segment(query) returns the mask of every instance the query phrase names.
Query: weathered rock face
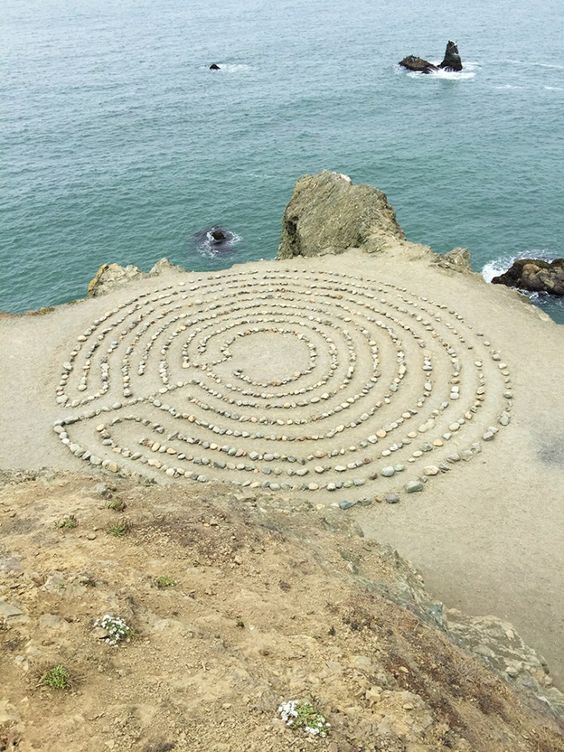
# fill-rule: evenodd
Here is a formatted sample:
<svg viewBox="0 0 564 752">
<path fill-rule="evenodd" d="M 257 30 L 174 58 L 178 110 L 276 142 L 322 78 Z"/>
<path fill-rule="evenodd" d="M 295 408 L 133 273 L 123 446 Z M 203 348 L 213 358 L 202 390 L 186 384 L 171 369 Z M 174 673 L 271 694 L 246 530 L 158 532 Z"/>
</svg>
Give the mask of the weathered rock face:
<svg viewBox="0 0 564 752">
<path fill-rule="evenodd" d="M 144 275 L 136 266 L 130 265 L 124 267 L 116 263 L 111 263 L 100 266 L 94 277 L 89 283 L 87 288 L 89 297 L 96 297 L 107 292 L 115 286 Z"/>
<path fill-rule="evenodd" d="M 560 296 L 564 296 L 564 257 L 549 262 L 539 259 L 517 259 L 505 273 L 492 279 L 492 284 L 500 284 L 534 292 L 543 292 Z"/>
<path fill-rule="evenodd" d="M 467 272 L 471 271 L 471 255 L 469 249 L 458 247 L 444 254 L 438 254 L 436 258 L 435 263 L 439 266 L 461 272 Z"/>
<path fill-rule="evenodd" d="M 447 44 L 443 60 L 438 66 L 426 60 L 416 56 L 410 55 L 401 60 L 399 65 L 409 70 L 417 72 L 428 73 L 441 69 L 449 71 L 460 71 L 463 67 L 456 43 L 449 40 Z"/>
<path fill-rule="evenodd" d="M 439 68 L 451 71 L 459 71 L 463 68 L 457 45 L 456 43 L 449 40 L 447 44 L 443 61 L 440 63 Z"/>
<path fill-rule="evenodd" d="M 412 55 L 408 55 L 399 62 L 399 65 L 411 71 L 423 73 L 429 73 L 438 70 L 438 67 L 432 63 L 419 57 Z"/>
<path fill-rule="evenodd" d="M 139 268 L 133 265 L 122 266 L 116 263 L 104 264 L 100 266 L 94 277 L 88 284 L 87 293 L 89 297 L 97 297 L 108 292 L 116 287 L 135 279 L 139 279 L 160 274 L 176 267 L 165 258 L 156 262 L 149 273 L 142 272 Z"/>
<path fill-rule="evenodd" d="M 371 186 L 363 185 L 353 185 L 350 177 L 327 171 L 313 176 L 304 176 L 297 181 L 292 197 L 284 212 L 282 233 L 277 258 L 284 259 L 299 256 L 313 256 L 328 253 L 340 253 L 351 247 L 371 246 L 372 250 L 385 246 L 387 242 L 404 239 L 404 234 L 396 220 L 395 214 L 384 193 Z"/>
</svg>

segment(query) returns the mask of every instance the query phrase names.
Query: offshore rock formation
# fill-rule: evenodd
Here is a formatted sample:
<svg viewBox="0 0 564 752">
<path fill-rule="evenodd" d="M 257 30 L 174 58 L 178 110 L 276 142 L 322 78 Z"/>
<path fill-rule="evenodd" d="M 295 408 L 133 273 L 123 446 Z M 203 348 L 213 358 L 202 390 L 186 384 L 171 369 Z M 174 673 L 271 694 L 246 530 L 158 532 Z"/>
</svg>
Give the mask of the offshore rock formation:
<svg viewBox="0 0 564 752">
<path fill-rule="evenodd" d="M 549 262 L 541 259 L 517 259 L 505 273 L 492 279 L 492 284 L 501 284 L 532 292 L 543 292 L 559 296 L 564 296 L 564 257 Z"/>
<path fill-rule="evenodd" d="M 209 66 L 209 70 L 216 71 L 220 70 L 221 69 L 220 66 L 214 63 Z"/>
<path fill-rule="evenodd" d="M 313 176 L 304 176 L 297 181 L 290 201 L 284 213 L 282 234 L 277 258 L 284 259 L 300 256 L 311 256 L 342 252 L 351 247 L 362 247 L 368 250 L 380 250 L 392 241 L 396 243 L 406 238 L 396 219 L 395 213 L 384 193 L 373 187 L 365 185 L 354 185 L 349 177 L 335 172 L 325 171 Z"/>
<path fill-rule="evenodd" d="M 456 43 L 449 40 L 445 52 L 443 60 L 438 66 L 428 61 L 416 56 L 411 55 L 406 57 L 400 61 L 399 65 L 411 71 L 425 73 L 425 74 L 442 69 L 448 71 L 460 71 L 463 67 Z"/>
<path fill-rule="evenodd" d="M 195 233 L 193 237 L 195 244 L 198 249 L 214 253 L 228 253 L 234 251 L 234 245 L 239 238 L 236 234 L 229 230 L 218 226 L 212 226 L 201 230 Z"/>
<path fill-rule="evenodd" d="M 463 68 L 458 48 L 456 43 L 448 40 L 443 60 L 440 64 L 438 68 L 449 71 L 459 71 Z"/>
</svg>

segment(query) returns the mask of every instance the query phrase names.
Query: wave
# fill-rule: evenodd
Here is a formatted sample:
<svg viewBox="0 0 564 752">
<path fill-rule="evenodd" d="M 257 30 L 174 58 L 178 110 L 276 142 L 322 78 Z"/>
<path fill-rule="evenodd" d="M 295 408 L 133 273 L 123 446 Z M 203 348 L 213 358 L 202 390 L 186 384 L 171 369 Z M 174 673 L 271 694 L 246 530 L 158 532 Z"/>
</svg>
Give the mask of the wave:
<svg viewBox="0 0 564 752">
<path fill-rule="evenodd" d="M 236 73 L 240 73 L 252 70 L 252 66 L 247 64 L 239 63 L 241 64 L 231 63 L 233 64 L 218 62 L 217 64 L 221 70 L 214 72 L 218 73 L 223 72 L 232 74 Z M 209 70 L 209 66 L 202 66 L 203 69 Z"/>
<path fill-rule="evenodd" d="M 482 276 L 486 282 L 491 283 L 492 278 L 507 271 L 514 261 L 520 258 L 537 258 L 550 261 L 559 256 L 555 253 L 551 253 L 545 249 L 532 249 L 515 255 L 502 255 L 485 264 L 481 270 Z M 526 295 L 532 303 L 543 309 L 554 319 L 558 322 L 564 323 L 564 297 L 555 296 L 544 292 L 533 292 L 517 288 L 521 294 Z"/>
<path fill-rule="evenodd" d="M 540 62 L 530 61 L 524 61 L 508 59 L 503 61 L 511 64 L 515 64 L 527 67 L 540 67 L 557 70 L 564 71 L 564 65 L 544 63 Z"/>
<path fill-rule="evenodd" d="M 506 272 L 516 260 L 526 258 L 532 258 L 541 259 L 547 261 L 551 261 L 558 257 L 558 256 L 550 252 L 546 249 L 530 249 L 526 251 L 511 255 L 510 254 L 502 255 L 486 263 L 483 267 L 481 271 L 483 277 L 486 282 L 491 282 L 492 278 Z"/>
<path fill-rule="evenodd" d="M 437 70 L 434 70 L 427 74 L 423 74 L 419 72 L 410 71 L 406 75 L 411 78 L 427 79 L 431 80 L 435 79 L 452 80 L 470 80 L 476 77 L 480 65 L 476 62 L 465 62 L 462 71 L 449 71 L 441 69 Z M 429 61 L 438 66 L 441 61 Z"/>
<path fill-rule="evenodd" d="M 207 230 L 203 230 L 198 232 L 193 236 L 195 248 L 199 255 L 209 259 L 215 259 L 230 255 L 237 249 L 233 248 L 241 241 L 242 237 L 234 232 L 224 229 L 225 239 L 219 242 L 214 240 L 211 234 L 211 231 L 218 228 L 214 226 Z"/>
</svg>

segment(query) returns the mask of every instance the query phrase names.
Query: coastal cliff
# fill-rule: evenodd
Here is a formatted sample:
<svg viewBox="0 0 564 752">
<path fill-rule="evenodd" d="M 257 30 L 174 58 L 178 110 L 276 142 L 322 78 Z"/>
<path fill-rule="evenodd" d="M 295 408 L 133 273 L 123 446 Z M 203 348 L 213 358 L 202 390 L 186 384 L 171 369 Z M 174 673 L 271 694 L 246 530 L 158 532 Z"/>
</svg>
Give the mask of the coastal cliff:
<svg viewBox="0 0 564 752">
<path fill-rule="evenodd" d="M 459 752 L 554 752 L 564 747 L 561 734 L 563 671 L 559 626 L 564 615 L 561 583 L 564 467 L 559 378 L 564 368 L 563 331 L 509 290 L 492 287 L 470 271 L 469 251 L 458 248 L 443 256 L 406 239 L 384 194 L 333 172 L 300 179 L 284 215 L 278 260 L 238 265 L 219 273 L 193 273 L 160 261 L 150 272 L 104 264 L 89 288 L 90 298 L 42 314 L 0 319 L 0 380 L 9 386 L 0 414 L 9 439 L 1 444 L 0 668 L 8 693 L 0 702 L 0 745 L 26 752 L 45 744 L 51 749 L 195 750 L 310 749 L 311 739 L 281 723 L 277 706 L 295 698 L 313 703 L 332 725 L 329 736 L 314 743 L 333 752 L 455 749 Z M 132 629 L 122 647 L 107 646 L 108 632 L 95 623 L 110 613 Z M 69 692 L 53 693 L 43 681 L 48 669 L 60 664 L 69 669 Z M 541 341 L 546 354 L 541 363 L 529 357 Z"/>
<path fill-rule="evenodd" d="M 291 199 L 284 212 L 282 236 L 278 250 L 278 259 L 286 259 L 298 256 L 308 257 L 313 255 L 341 253 L 350 247 L 360 247 L 372 250 L 382 250 L 388 245 L 404 240 L 404 234 L 396 220 L 395 213 L 384 193 L 368 185 L 354 185 L 348 176 L 328 171 L 312 176 L 304 176 L 297 181 Z"/>
</svg>

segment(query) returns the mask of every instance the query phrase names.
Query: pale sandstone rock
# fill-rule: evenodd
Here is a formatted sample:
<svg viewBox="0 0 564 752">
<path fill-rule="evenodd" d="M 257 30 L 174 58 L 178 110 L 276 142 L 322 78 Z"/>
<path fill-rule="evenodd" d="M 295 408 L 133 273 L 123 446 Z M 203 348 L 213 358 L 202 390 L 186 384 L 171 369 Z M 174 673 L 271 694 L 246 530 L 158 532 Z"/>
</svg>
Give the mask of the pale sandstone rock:
<svg viewBox="0 0 564 752">
<path fill-rule="evenodd" d="M 351 247 L 369 247 L 374 250 L 382 249 L 389 243 L 404 240 L 405 236 L 384 193 L 373 187 L 365 185 L 354 185 L 349 177 L 333 172 L 326 171 L 317 175 L 301 177 L 297 182 L 291 199 L 284 213 L 282 234 L 277 257 L 283 259 L 299 256 L 309 256 L 339 253 Z"/>
</svg>

